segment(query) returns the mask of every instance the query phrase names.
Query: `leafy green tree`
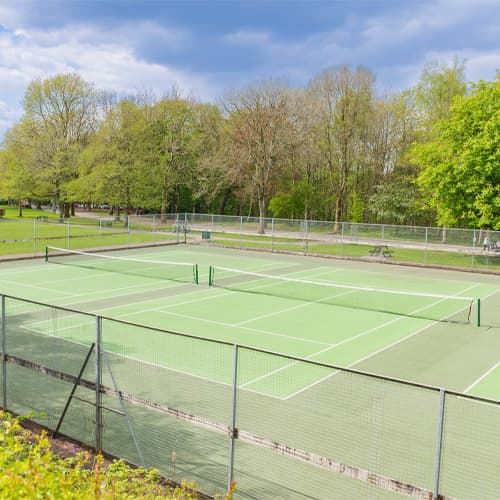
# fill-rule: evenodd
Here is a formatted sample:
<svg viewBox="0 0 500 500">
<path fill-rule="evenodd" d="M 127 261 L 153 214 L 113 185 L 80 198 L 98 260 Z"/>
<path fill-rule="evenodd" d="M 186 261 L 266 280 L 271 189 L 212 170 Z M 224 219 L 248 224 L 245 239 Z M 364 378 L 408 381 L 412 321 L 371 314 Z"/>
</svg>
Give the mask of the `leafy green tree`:
<svg viewBox="0 0 500 500">
<path fill-rule="evenodd" d="M 121 206 L 128 208 L 135 205 L 143 206 L 150 202 L 148 192 L 151 180 L 148 176 L 148 171 L 144 164 L 144 145 L 147 134 L 147 124 L 143 110 L 130 101 L 121 101 L 108 111 L 106 118 L 80 157 L 80 174 L 72 186 L 73 198 L 100 203 L 109 203 L 116 211 L 116 215 L 119 216 Z"/>
<path fill-rule="evenodd" d="M 32 127 L 31 147 L 36 151 L 36 164 L 40 180 L 50 186 L 51 196 L 60 206 L 60 215 L 68 216 L 72 199 L 70 185 L 78 175 L 77 163 L 79 155 L 97 126 L 97 107 L 98 97 L 93 86 L 85 81 L 77 74 L 63 74 L 44 80 L 33 80 L 25 92 L 24 103 L 25 119 L 31 123 Z"/>
<path fill-rule="evenodd" d="M 428 198 L 430 205 L 437 210 L 438 223 L 446 225 L 467 225 L 471 227 L 500 229 L 500 72 L 495 81 L 490 82 L 480 82 L 472 87 L 470 96 L 457 97 L 452 106 L 449 118 L 439 122 L 437 129 L 440 135 L 431 142 L 415 145 L 412 151 L 412 160 L 420 167 L 419 186 Z"/>
<path fill-rule="evenodd" d="M 202 131 L 195 110 L 196 104 L 186 99 L 174 98 L 160 100 L 153 106 L 148 131 L 148 148 L 147 159 L 150 164 L 153 196 L 159 202 L 161 214 L 165 217 L 170 207 L 177 213 L 179 206 L 182 192 L 184 187 L 191 189 L 195 182 L 196 165 L 201 152 L 200 148 L 202 141 Z"/>
<path fill-rule="evenodd" d="M 48 186 L 44 184 L 39 174 L 37 167 L 37 159 L 39 152 L 34 146 L 31 133 L 32 127 L 30 120 L 24 119 L 19 122 L 7 132 L 3 143 L 3 147 L 0 153 L 0 169 L 1 173 L 0 192 L 1 197 L 14 199 L 18 201 L 19 209 L 19 216 L 22 216 L 23 200 L 27 199 L 32 200 L 41 200 L 45 199 L 49 196 Z"/>
<path fill-rule="evenodd" d="M 455 59 L 451 65 L 434 61 L 427 64 L 424 68 L 421 75 L 420 80 L 415 90 L 415 102 L 418 109 L 420 121 L 425 128 L 430 129 L 440 120 L 450 117 L 450 109 L 453 101 L 456 96 L 465 96 L 467 89 L 465 78 L 465 65 Z"/>
</svg>

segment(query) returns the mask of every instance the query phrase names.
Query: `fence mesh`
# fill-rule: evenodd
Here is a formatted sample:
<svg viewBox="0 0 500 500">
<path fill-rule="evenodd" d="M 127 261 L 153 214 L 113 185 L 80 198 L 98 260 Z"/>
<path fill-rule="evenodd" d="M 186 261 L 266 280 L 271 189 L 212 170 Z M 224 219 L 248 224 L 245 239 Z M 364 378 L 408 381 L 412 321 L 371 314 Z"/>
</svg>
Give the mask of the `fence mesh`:
<svg viewBox="0 0 500 500">
<path fill-rule="evenodd" d="M 231 247 L 306 254 L 327 255 L 375 260 L 391 260 L 421 264 L 500 270 L 500 231 L 408 226 L 271 218 L 206 214 L 143 214 L 140 210 L 135 214 L 123 214 L 119 216 L 60 218 L 50 215 L 24 221 L 0 220 L 0 247 L 3 254 L 24 254 L 41 255 L 47 245 L 71 249 L 122 247 L 187 242 L 210 242 Z M 387 245 L 392 250 L 388 253 L 371 252 L 375 246 Z M 208 231 L 211 238 L 203 237 Z"/>
<path fill-rule="evenodd" d="M 496 498 L 500 487 L 498 472 L 500 465 L 500 403 L 448 392 L 442 400 L 440 390 L 248 348 L 189 336 L 8 297 L 2 295 L 2 396 L 6 409 L 31 417 L 45 426 L 92 446 L 100 442 L 104 450 L 138 464 L 156 468 L 173 480 L 194 480 L 203 493 L 223 495 L 230 477 L 237 482 L 236 498 L 430 498 L 435 482 L 442 499 Z M 443 400 L 442 452 L 439 456 L 439 424 Z M 436 475 L 436 459 L 440 465 L 440 476 Z M 101 338 L 99 352 L 93 344 Z M 97 425 L 100 410 L 102 427 Z"/>
</svg>

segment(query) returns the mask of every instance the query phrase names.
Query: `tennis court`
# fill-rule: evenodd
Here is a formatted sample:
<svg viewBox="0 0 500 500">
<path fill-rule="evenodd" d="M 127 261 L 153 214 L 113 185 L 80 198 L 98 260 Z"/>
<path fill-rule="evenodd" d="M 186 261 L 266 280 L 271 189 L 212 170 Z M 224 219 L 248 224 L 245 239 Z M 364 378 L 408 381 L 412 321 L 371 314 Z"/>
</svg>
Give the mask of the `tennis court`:
<svg viewBox="0 0 500 500">
<path fill-rule="evenodd" d="M 363 418 L 363 401 L 332 408 L 332 390 L 340 386 L 345 398 L 357 390 L 371 399 L 375 393 L 365 380 L 363 385 L 348 374 L 301 362 L 297 358 L 319 363 L 350 368 L 500 401 L 500 284 L 497 276 L 233 250 L 206 246 L 180 245 L 85 255 L 49 251 L 47 263 L 41 260 L 1 264 L 0 287 L 1 293 L 135 323 L 283 354 L 291 358 L 249 354 L 238 375 L 238 389 L 245 392 L 239 403 L 250 407 L 243 421 L 260 436 L 272 427 L 274 436 L 281 436 L 279 417 L 264 426 L 259 420 L 267 413 L 294 415 L 313 425 L 318 415 L 303 417 L 312 401 L 332 420 L 352 420 L 351 438 L 376 439 Z M 216 387 L 230 387 L 232 373 L 223 357 L 219 343 L 189 342 L 183 337 L 169 339 L 168 349 L 161 334 L 141 338 L 140 328 L 121 329 L 110 321 L 103 340 L 106 351 L 168 370 L 172 378 L 186 374 L 210 385 L 206 397 L 213 399 L 213 406 L 218 408 Z M 433 454 L 436 398 L 415 393 L 413 398 L 388 381 L 383 411 L 390 421 L 398 411 L 413 412 L 408 425 L 429 430 L 430 443 L 417 443 L 418 437 L 395 438 L 378 436 L 377 450 L 390 461 L 387 474 L 396 478 L 405 477 L 410 483 L 430 485 L 426 474 L 401 469 L 401 457 L 393 448 L 419 447 L 417 461 L 426 462 Z M 74 313 L 57 318 L 57 336 L 78 344 L 87 342 L 96 320 Z M 54 335 L 54 318 L 25 315 L 29 320 L 20 325 L 23 330 L 38 335 Z M 327 438 L 301 430 L 308 448 L 321 449 Z M 349 464 L 364 457 L 349 456 L 351 443 L 347 442 L 340 446 Z M 488 478 L 494 464 L 480 464 L 483 476 Z M 22 303 L 18 306 L 24 315 L 29 307 Z M 213 410 L 214 420 L 225 420 Z M 455 483 L 458 472 L 449 473 Z M 467 491 L 466 487 L 458 485 L 456 491 Z M 496 406 L 496 428 L 500 428 Z"/>
<path fill-rule="evenodd" d="M 500 290 L 497 277 L 337 261 L 234 251 L 204 247 L 175 246 L 99 254 L 94 256 L 64 255 L 53 260 L 4 264 L 0 280 L 1 289 L 11 295 L 166 329 L 255 347 L 326 363 L 357 368 L 457 390 L 466 390 L 500 400 L 499 367 L 500 337 L 491 331 L 491 325 L 500 325 Z M 199 269 L 199 286 L 190 286 L 195 277 L 192 267 L 161 266 L 162 261 L 196 263 Z M 268 375 L 248 385 L 259 391 L 268 392 L 273 376 Z M 477 299 L 481 299 L 481 328 L 476 327 Z M 208 286 L 210 265 L 215 267 L 214 286 Z M 424 295 L 399 295 L 383 291 L 412 292 Z M 346 288 L 319 287 L 320 283 L 337 284 Z M 73 325 L 65 331 L 70 338 L 78 328 Z M 140 352 L 141 359 L 149 359 L 152 353 Z M 277 397 L 291 397 L 293 390 L 288 394 L 278 394 Z M 113 259 L 105 260 L 98 255 L 109 255 Z M 311 381 L 304 381 L 304 386 L 296 389 L 305 389 Z M 232 269 L 250 272 L 239 275 Z M 41 329 L 44 325 L 30 325 Z M 283 281 L 268 277 L 281 277 Z"/>
</svg>

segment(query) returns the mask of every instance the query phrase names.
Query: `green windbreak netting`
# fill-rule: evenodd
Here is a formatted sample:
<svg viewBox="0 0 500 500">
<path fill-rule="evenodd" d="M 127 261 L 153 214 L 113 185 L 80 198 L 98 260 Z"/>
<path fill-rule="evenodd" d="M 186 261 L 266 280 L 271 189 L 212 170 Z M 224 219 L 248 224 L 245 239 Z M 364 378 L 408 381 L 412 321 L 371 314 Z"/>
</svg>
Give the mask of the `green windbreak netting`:
<svg viewBox="0 0 500 500">
<path fill-rule="evenodd" d="M 474 298 L 458 296 L 416 292 L 404 290 L 396 290 L 355 286 L 346 284 L 323 281 L 315 281 L 284 276 L 280 276 L 220 267 L 210 267 L 209 285 L 241 292 L 267 295 L 300 301 L 313 302 L 357 309 L 377 311 L 396 315 L 414 317 L 438 321 L 446 321 L 464 323 L 472 322 Z"/>
<path fill-rule="evenodd" d="M 81 267 L 96 270 L 135 275 L 149 278 L 191 283 L 198 283 L 198 264 L 181 262 L 174 262 L 158 260 L 139 259 L 101 253 L 94 253 L 70 250 L 47 246 L 46 251 L 46 261 L 55 264 L 62 264 Z"/>
</svg>

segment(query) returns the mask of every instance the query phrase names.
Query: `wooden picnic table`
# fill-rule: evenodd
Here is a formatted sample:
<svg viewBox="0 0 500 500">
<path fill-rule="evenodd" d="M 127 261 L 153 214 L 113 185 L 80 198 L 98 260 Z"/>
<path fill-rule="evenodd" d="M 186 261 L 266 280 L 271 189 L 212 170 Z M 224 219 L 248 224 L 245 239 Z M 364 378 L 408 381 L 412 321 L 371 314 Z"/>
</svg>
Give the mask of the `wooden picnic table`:
<svg viewBox="0 0 500 500">
<path fill-rule="evenodd" d="M 389 248 L 388 245 L 374 245 L 372 249 L 369 252 L 371 256 L 375 256 L 392 257 L 393 253 Z"/>
</svg>

